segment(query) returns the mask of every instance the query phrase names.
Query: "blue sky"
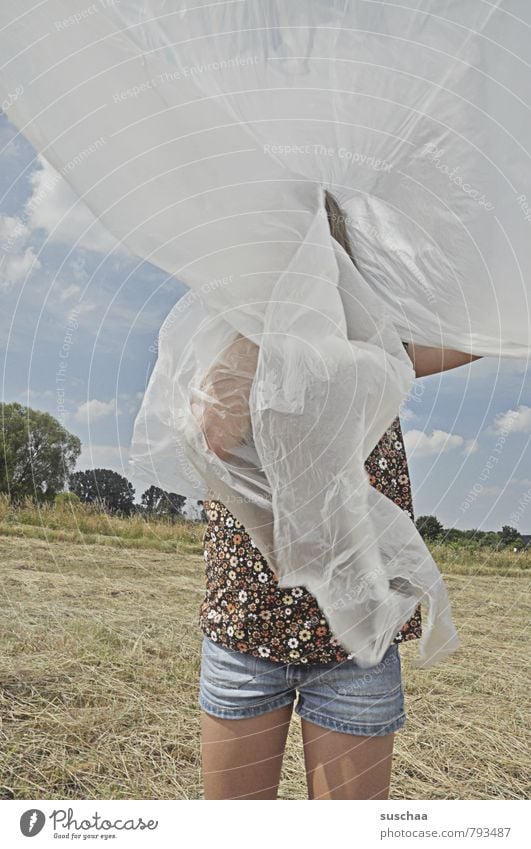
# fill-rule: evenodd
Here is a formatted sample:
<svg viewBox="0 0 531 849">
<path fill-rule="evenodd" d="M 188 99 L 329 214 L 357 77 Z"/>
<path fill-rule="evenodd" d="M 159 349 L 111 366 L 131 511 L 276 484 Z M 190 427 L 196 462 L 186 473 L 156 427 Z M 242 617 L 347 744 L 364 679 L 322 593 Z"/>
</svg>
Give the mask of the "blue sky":
<svg viewBox="0 0 531 849">
<path fill-rule="evenodd" d="M 155 361 L 154 344 L 162 321 L 186 288 L 175 279 L 124 251 L 73 194 L 67 184 L 0 115 L 0 288 L 3 306 L 0 319 L 3 356 L 2 400 L 16 401 L 51 413 L 82 440 L 83 450 L 77 469 L 106 466 L 130 477 L 138 497 L 149 485 L 128 476 L 128 450 L 133 422 Z M 435 514 L 446 527 L 494 529 L 510 523 L 523 533 L 531 533 L 531 381 L 529 364 L 522 360 L 496 360 L 490 357 L 439 375 L 418 379 L 400 414 L 406 442 L 416 515 Z"/>
</svg>

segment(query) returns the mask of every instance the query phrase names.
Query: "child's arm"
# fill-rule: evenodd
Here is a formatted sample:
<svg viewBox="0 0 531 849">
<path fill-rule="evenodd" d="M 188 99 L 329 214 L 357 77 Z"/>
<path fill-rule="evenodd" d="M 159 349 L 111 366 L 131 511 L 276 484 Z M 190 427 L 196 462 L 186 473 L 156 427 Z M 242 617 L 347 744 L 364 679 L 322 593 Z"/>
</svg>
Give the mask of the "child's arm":
<svg viewBox="0 0 531 849">
<path fill-rule="evenodd" d="M 238 335 L 203 377 L 200 386 L 200 392 L 192 402 L 192 410 L 200 426 L 209 447 L 220 459 L 227 460 L 230 456 L 232 448 L 241 443 L 250 430 L 251 422 L 249 403 L 250 390 L 257 366 L 258 346 L 242 335 Z"/>
<path fill-rule="evenodd" d="M 257 364 L 258 346 L 245 337 L 239 334 L 204 376 L 200 385 L 200 393 L 204 393 L 203 397 L 195 397 L 191 407 L 211 450 L 223 460 L 230 458 L 231 450 L 243 440 L 250 430 L 251 424 L 249 405 L 249 395 Z M 443 349 L 420 345 L 409 342 L 406 347 L 415 369 L 416 378 L 448 370 L 481 358 L 476 356 L 450 349 Z"/>
<path fill-rule="evenodd" d="M 406 348 L 414 366 L 416 377 L 422 377 L 448 370 L 455 368 L 481 358 L 482 357 L 451 349 L 439 348 L 420 345 L 408 342 Z"/>
</svg>

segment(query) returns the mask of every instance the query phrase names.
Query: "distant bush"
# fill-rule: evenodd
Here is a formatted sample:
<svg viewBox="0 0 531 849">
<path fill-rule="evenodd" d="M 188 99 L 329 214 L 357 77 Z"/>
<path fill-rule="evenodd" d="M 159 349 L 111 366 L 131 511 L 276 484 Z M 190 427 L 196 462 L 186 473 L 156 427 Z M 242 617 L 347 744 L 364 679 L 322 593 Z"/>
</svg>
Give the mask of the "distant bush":
<svg viewBox="0 0 531 849">
<path fill-rule="evenodd" d="M 56 495 L 54 499 L 54 503 L 55 507 L 60 508 L 73 507 L 77 507 L 81 505 L 81 501 L 78 495 L 72 492 L 61 492 Z"/>
</svg>

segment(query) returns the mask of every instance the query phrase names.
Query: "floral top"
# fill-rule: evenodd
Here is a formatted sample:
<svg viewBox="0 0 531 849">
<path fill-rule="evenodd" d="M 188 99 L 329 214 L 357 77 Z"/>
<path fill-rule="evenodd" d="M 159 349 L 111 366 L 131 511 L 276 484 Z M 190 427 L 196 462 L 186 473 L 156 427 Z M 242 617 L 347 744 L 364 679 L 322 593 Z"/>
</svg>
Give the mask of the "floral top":
<svg viewBox="0 0 531 849">
<path fill-rule="evenodd" d="M 206 592 L 200 608 L 198 625 L 209 638 L 227 647 L 285 663 L 325 663 L 343 660 L 352 657 L 331 632 L 327 621 L 313 596 L 303 587 L 279 588 L 277 577 L 243 526 L 219 500 L 206 500 L 204 504 L 208 520 L 203 540 L 206 569 Z M 413 518 L 412 498 L 407 462 L 399 417 L 397 417 L 364 463 L 370 483 L 390 498 Z M 421 612 L 419 604 L 413 615 L 402 627 L 393 640 L 397 643 L 418 638 L 421 634 Z"/>
</svg>

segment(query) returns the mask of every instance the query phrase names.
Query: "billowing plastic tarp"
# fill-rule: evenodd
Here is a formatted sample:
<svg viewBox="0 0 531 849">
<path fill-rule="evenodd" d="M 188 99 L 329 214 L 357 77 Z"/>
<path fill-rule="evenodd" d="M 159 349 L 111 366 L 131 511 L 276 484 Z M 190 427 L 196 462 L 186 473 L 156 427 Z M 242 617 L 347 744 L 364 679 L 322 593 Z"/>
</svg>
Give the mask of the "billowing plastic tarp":
<svg viewBox="0 0 531 849">
<path fill-rule="evenodd" d="M 158 358 L 136 422 L 131 449 L 135 476 L 194 498 L 215 493 L 242 522 L 279 577 L 280 587 L 303 585 L 316 597 L 335 635 L 363 667 L 377 663 L 420 600 L 427 609 L 416 665 L 431 666 L 459 645 L 442 576 L 408 515 L 369 483 L 362 463 L 394 419 L 415 378 L 403 340 L 487 356 L 528 357 L 530 352 L 531 208 L 530 11 L 526 0 L 494 2 L 339 0 L 234 0 L 185 2 L 77 0 L 3 0 L 0 13 L 2 60 L 0 94 L 7 117 L 61 173 L 106 227 L 133 252 L 184 282 L 190 291 L 172 309 L 160 331 Z M 325 207 L 325 188 L 342 207 L 357 267 L 331 233 Z"/>
</svg>

